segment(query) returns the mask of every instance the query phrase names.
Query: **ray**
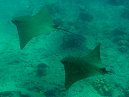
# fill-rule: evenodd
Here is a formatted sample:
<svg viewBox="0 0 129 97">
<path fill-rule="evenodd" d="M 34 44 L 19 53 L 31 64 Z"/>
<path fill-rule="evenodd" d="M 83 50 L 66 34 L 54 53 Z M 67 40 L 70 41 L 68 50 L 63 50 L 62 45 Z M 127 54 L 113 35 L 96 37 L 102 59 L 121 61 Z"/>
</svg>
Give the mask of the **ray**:
<svg viewBox="0 0 129 97">
<path fill-rule="evenodd" d="M 80 55 L 68 56 L 62 59 L 61 62 L 64 66 L 65 72 L 65 86 L 66 90 L 70 88 L 72 85 L 73 84 L 76 82 L 85 78 L 87 78 L 94 75 L 99 74 L 103 74 L 108 73 L 104 67 L 103 66 L 101 62 L 100 51 L 100 44 L 99 44 L 87 55 Z"/>
<path fill-rule="evenodd" d="M 30 16 L 24 16 L 16 17 L 12 19 L 12 22 L 16 25 L 18 33 L 20 45 L 20 48 L 23 49 L 30 40 L 35 37 L 41 34 L 48 35 L 52 30 L 53 32 L 53 21 L 49 13 L 47 8 L 45 7 L 43 7 L 39 12 L 34 15 Z"/>
</svg>

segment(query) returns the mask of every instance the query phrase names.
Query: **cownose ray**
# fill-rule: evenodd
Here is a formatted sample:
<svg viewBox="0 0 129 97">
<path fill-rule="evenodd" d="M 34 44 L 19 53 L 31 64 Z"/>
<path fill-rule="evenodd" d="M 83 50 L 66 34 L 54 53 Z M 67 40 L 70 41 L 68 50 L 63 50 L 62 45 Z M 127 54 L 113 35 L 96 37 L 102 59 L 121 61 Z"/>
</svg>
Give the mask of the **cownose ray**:
<svg viewBox="0 0 129 97">
<path fill-rule="evenodd" d="M 72 85 L 73 84 L 78 81 L 92 76 L 98 74 L 104 74 L 108 73 L 108 72 L 104 66 L 103 66 L 101 62 L 100 51 L 100 44 L 99 44 L 87 55 L 80 55 L 68 56 L 64 57 L 61 61 L 62 64 L 64 64 L 65 74 L 65 86 L 66 90 L 70 88 Z"/>
<path fill-rule="evenodd" d="M 41 34 L 47 35 L 52 31 L 54 30 L 53 25 L 53 21 L 49 13 L 47 8 L 45 7 L 44 7 L 40 9 L 39 12 L 34 15 L 30 16 L 22 16 L 13 18 L 12 21 L 16 26 L 18 31 L 19 38 L 20 44 L 20 48 L 23 49 L 28 42 L 33 38 Z"/>
</svg>

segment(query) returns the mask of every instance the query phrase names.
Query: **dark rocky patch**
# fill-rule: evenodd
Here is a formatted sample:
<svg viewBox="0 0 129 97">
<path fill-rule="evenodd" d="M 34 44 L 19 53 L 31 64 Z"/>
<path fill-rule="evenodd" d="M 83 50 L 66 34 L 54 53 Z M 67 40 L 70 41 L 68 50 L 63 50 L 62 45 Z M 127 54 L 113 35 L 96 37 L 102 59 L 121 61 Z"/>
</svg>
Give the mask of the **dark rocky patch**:
<svg viewBox="0 0 129 97">
<path fill-rule="evenodd" d="M 64 95 L 65 91 L 58 87 L 54 87 L 56 88 L 50 89 L 44 92 L 44 95 L 47 97 L 65 97 L 65 93 Z"/>
<path fill-rule="evenodd" d="M 44 93 L 46 97 L 56 97 L 56 90 L 52 89 L 54 90 L 49 90 Z"/>
<path fill-rule="evenodd" d="M 39 77 L 45 76 L 46 74 L 46 69 L 48 66 L 46 64 L 42 63 L 37 65 L 36 75 Z"/>
<path fill-rule="evenodd" d="M 12 97 L 13 95 L 13 93 L 9 91 L 4 91 L 6 92 L 0 92 L 0 97 Z"/>
<path fill-rule="evenodd" d="M 78 19 L 83 22 L 91 22 L 93 20 L 93 16 L 89 13 L 84 11 L 81 11 L 79 14 Z"/>
<path fill-rule="evenodd" d="M 129 21 L 129 9 L 128 8 L 124 8 L 121 14 L 121 17 L 125 19 L 128 19 Z"/>
<path fill-rule="evenodd" d="M 63 40 L 61 46 L 63 49 L 76 49 L 74 48 L 78 49 L 82 48 L 85 41 L 85 37 L 82 35 L 71 33 L 70 34 L 66 34 L 63 36 Z"/>
<path fill-rule="evenodd" d="M 107 0 L 108 4 L 115 6 L 119 6 L 122 5 L 127 1 L 125 0 L 108 0 L 108 2 Z"/>
<path fill-rule="evenodd" d="M 129 37 L 127 30 L 124 28 L 118 27 L 114 29 L 113 28 L 112 34 L 112 38 L 113 36 L 112 41 L 118 46 L 118 50 L 123 53 L 126 53 L 128 51 L 129 45 L 129 39 L 128 35 Z"/>
<path fill-rule="evenodd" d="M 30 95 L 19 93 L 19 97 L 32 97 Z"/>
<path fill-rule="evenodd" d="M 21 92 L 17 91 L 3 91 L 5 92 L 0 92 L 0 97 L 19 97 L 19 93 Z"/>
</svg>

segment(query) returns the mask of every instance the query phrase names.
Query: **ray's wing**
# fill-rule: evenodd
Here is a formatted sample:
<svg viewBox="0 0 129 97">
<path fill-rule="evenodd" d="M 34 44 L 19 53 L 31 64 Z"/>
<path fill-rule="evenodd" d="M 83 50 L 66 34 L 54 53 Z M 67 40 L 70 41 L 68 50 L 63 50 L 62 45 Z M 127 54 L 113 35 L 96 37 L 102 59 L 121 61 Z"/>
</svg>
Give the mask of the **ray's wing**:
<svg viewBox="0 0 129 97">
<path fill-rule="evenodd" d="M 61 63 L 64 64 L 65 72 L 65 88 L 68 89 L 69 89 L 70 86 L 76 82 L 85 78 L 92 76 L 96 74 L 99 74 L 99 69 L 101 68 L 99 68 L 101 60 L 100 57 L 100 44 L 96 46 L 95 49 L 92 50 L 90 54 L 89 53 L 86 57 L 84 56 L 85 57 L 73 56 L 74 57 L 70 56 L 66 57 L 61 60 Z M 88 58 L 88 60 L 86 59 L 84 58 Z M 99 66 L 98 65 L 99 63 Z"/>
<path fill-rule="evenodd" d="M 82 65 L 83 65 L 83 61 L 82 63 L 81 59 L 73 57 L 66 57 L 68 58 L 64 58 L 64 59 L 60 61 L 64 64 L 65 74 L 65 88 L 68 89 L 69 89 L 70 86 L 77 81 L 86 77 L 87 75 L 88 77 L 88 71 L 85 69 L 84 69 Z"/>
<path fill-rule="evenodd" d="M 51 32 L 52 30 L 53 32 L 53 22 L 51 17 L 46 7 L 43 7 L 38 13 L 32 16 L 26 16 L 16 17 L 11 21 L 16 25 L 18 32 L 20 44 L 20 48 L 23 49 L 25 46 L 32 38 L 37 36 L 41 34 L 45 34 L 45 35 Z"/>
<path fill-rule="evenodd" d="M 101 44 L 99 43 L 88 55 L 84 56 L 85 60 L 89 63 L 99 68 L 103 68 L 103 65 L 101 61 L 101 55 L 100 48 Z"/>
</svg>

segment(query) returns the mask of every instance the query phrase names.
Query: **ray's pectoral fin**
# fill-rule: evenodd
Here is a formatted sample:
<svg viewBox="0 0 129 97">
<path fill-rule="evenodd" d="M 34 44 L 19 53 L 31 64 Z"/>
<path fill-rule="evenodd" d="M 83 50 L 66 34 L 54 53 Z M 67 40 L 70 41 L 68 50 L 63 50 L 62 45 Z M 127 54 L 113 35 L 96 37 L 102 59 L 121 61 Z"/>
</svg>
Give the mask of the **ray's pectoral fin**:
<svg viewBox="0 0 129 97">
<path fill-rule="evenodd" d="M 12 21 L 16 26 L 18 31 L 19 39 L 20 43 L 20 47 L 22 50 L 25 46 L 32 38 L 37 36 L 41 34 L 47 35 L 48 34 L 52 31 L 53 31 L 54 27 L 53 29 L 53 21 L 46 7 L 43 7 L 38 13 L 32 16 L 23 16 L 14 18 Z"/>
<path fill-rule="evenodd" d="M 96 46 L 95 49 L 93 49 L 87 56 L 83 55 L 85 56 L 82 55 L 82 57 L 79 57 L 79 55 L 75 56 L 70 56 L 66 57 L 61 60 L 61 63 L 64 64 L 65 72 L 65 88 L 68 89 L 69 89 L 70 86 L 74 83 L 85 78 L 87 78 L 96 74 L 102 74 L 103 72 L 106 73 L 106 71 L 103 67 L 101 63 L 100 52 L 100 44 Z"/>
<path fill-rule="evenodd" d="M 99 43 L 88 55 L 84 56 L 85 60 L 89 63 L 99 68 L 103 68 L 103 66 L 101 60 L 101 56 L 100 52 L 101 54 L 100 49 L 101 44 Z"/>
</svg>

